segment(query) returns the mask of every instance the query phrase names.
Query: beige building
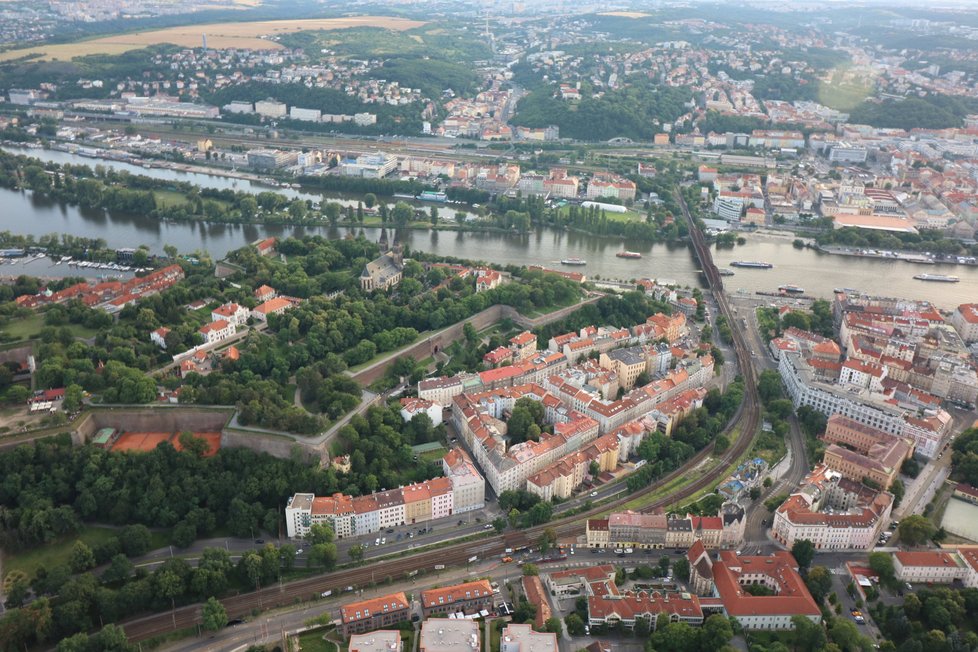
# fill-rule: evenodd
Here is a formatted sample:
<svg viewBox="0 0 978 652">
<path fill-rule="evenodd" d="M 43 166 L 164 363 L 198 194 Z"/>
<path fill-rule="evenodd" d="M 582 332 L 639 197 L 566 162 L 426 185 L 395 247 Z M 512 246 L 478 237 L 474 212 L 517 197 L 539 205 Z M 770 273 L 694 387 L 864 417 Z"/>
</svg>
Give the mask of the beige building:
<svg viewBox="0 0 978 652">
<path fill-rule="evenodd" d="M 822 438 L 828 444 L 823 461 L 829 468 L 840 473 L 846 478 L 859 482 L 867 479 L 878 485 L 883 489 L 888 489 L 894 480 L 898 477 L 902 464 L 913 455 L 913 443 L 908 439 L 888 434 L 841 415 L 833 415 L 828 420 L 825 433 Z"/>
</svg>

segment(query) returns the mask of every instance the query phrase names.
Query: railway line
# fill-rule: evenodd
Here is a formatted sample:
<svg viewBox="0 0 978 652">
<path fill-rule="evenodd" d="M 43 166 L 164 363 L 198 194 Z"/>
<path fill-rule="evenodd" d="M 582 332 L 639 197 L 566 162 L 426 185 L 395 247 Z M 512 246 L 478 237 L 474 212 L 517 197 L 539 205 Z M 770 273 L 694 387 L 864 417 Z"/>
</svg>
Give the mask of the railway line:
<svg viewBox="0 0 978 652">
<path fill-rule="evenodd" d="M 706 447 L 685 464 L 644 489 L 581 513 L 518 533 L 511 533 L 416 553 L 406 557 L 380 561 L 367 565 L 266 587 L 260 587 L 255 591 L 231 596 L 222 600 L 229 618 L 240 618 L 265 609 L 281 607 L 316 598 L 327 590 L 338 596 L 349 588 L 408 578 L 422 578 L 436 572 L 435 567 L 467 567 L 472 556 L 482 560 L 500 556 L 507 547 L 514 547 L 514 537 L 531 543 L 547 528 L 554 528 L 560 538 L 582 534 L 581 521 L 653 493 L 690 472 L 710 457 L 713 447 Z M 747 342 L 741 330 L 733 329 L 733 344 L 745 386 L 744 401 L 725 431 L 740 430 L 737 438 L 710 471 L 675 492 L 644 507 L 643 512 L 658 510 L 688 498 L 718 480 L 731 464 L 748 451 L 756 434 L 760 416 L 756 377 Z M 140 641 L 173 631 L 193 627 L 200 623 L 200 605 L 190 605 L 168 612 L 155 614 L 121 623 L 131 641 Z M 681 193 L 677 191 L 679 202 L 690 228 L 691 240 L 721 314 L 733 325 L 733 316 L 723 291 L 722 281 L 702 234 L 692 219 Z"/>
</svg>

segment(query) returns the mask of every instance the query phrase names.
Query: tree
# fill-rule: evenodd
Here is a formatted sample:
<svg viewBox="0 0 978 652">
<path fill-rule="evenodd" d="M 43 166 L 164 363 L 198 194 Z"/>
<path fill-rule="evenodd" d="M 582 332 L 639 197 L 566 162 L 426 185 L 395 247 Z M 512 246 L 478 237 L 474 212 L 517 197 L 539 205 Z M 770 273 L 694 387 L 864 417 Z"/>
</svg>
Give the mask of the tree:
<svg viewBox="0 0 978 652">
<path fill-rule="evenodd" d="M 174 545 L 180 548 L 188 548 L 195 540 L 197 536 L 196 526 L 192 523 L 186 521 L 182 521 L 174 527 L 171 539 Z"/>
<path fill-rule="evenodd" d="M 900 541 L 908 545 L 913 546 L 921 545 L 929 541 L 936 531 L 934 525 L 926 518 L 920 515 L 912 515 L 903 519 L 898 526 L 898 532 Z"/>
<path fill-rule="evenodd" d="M 895 570 L 892 557 L 890 554 L 882 552 L 874 552 L 869 554 L 869 566 L 877 575 L 882 583 L 889 583 L 893 581 L 895 577 Z"/>
<path fill-rule="evenodd" d="M 316 523 L 311 526 L 308 534 L 306 538 L 313 545 L 323 543 L 331 543 L 334 538 L 334 532 L 327 524 L 321 523 Z"/>
<path fill-rule="evenodd" d="M 337 552 L 335 544 L 327 543 L 320 543 L 312 546 L 308 559 L 309 564 L 322 567 L 325 570 L 331 570 L 335 567 L 337 556 Z"/>
<path fill-rule="evenodd" d="M 364 556 L 364 549 L 362 545 L 358 544 L 353 544 L 348 550 L 348 555 L 354 563 L 362 563 Z"/>
<path fill-rule="evenodd" d="M 589 465 L 588 473 L 592 477 L 596 477 L 600 472 L 600 466 L 598 462 L 594 460 L 592 460 Z"/>
<path fill-rule="evenodd" d="M 577 612 L 572 612 L 563 619 L 568 632 L 572 636 L 583 636 L 585 632 L 585 625 L 582 618 Z"/>
<path fill-rule="evenodd" d="M 72 413 L 76 412 L 81 408 L 83 396 L 83 388 L 76 384 L 70 384 L 65 389 L 65 393 L 62 405 L 63 410 L 68 413 Z"/>
<path fill-rule="evenodd" d="M 546 620 L 544 624 L 544 631 L 550 633 L 556 634 L 558 635 L 562 634 L 562 625 L 560 619 L 556 617 L 551 617 Z"/>
<path fill-rule="evenodd" d="M 652 649 L 658 652 L 698 652 L 704 649 L 699 644 L 699 632 L 687 623 L 679 622 L 672 622 L 656 629 L 651 638 Z"/>
<path fill-rule="evenodd" d="M 705 620 L 700 635 L 700 649 L 705 650 L 719 650 L 733 638 L 734 633 L 730 621 L 722 615 L 718 614 L 714 614 Z"/>
<path fill-rule="evenodd" d="M 202 608 L 201 616 L 204 629 L 211 631 L 217 631 L 225 627 L 228 622 L 228 617 L 225 608 L 222 603 L 214 597 L 210 597 L 205 603 Z"/>
<path fill-rule="evenodd" d="M 507 522 L 505 518 L 501 517 L 496 517 L 492 522 L 493 527 L 497 533 L 501 533 L 507 527 Z"/>
<path fill-rule="evenodd" d="M 810 569 L 805 578 L 805 583 L 816 602 L 821 603 L 824 598 L 831 590 L 832 582 L 832 578 L 828 569 L 823 566 L 815 566 Z"/>
<path fill-rule="evenodd" d="M 678 559 L 672 564 L 674 577 L 678 580 L 685 582 L 689 580 L 690 574 L 690 565 L 686 557 L 684 556 Z"/>
<path fill-rule="evenodd" d="M 133 564 L 124 554 L 120 553 L 113 556 L 108 567 L 101 576 L 102 582 L 109 583 L 123 582 L 131 576 L 134 569 Z"/>
<path fill-rule="evenodd" d="M 70 553 L 69 560 L 69 566 L 73 573 L 81 573 L 95 567 L 96 563 L 94 555 L 90 547 L 81 540 L 76 540 Z"/>
<path fill-rule="evenodd" d="M 363 198 L 363 202 L 366 208 L 369 209 L 373 208 L 377 201 L 377 196 L 373 193 L 366 193 Z"/>
<path fill-rule="evenodd" d="M 826 637 L 824 629 L 821 624 L 812 622 L 809 618 L 800 615 L 796 615 L 791 618 L 793 625 L 793 631 L 792 635 L 794 647 L 801 652 L 819 652 L 825 649 L 826 641 Z"/>
<path fill-rule="evenodd" d="M 120 533 L 119 538 L 123 551 L 129 557 L 139 556 L 147 553 L 150 549 L 152 539 L 152 535 L 147 527 L 143 525 L 131 525 L 125 527 Z"/>
<path fill-rule="evenodd" d="M 795 542 L 792 547 L 791 552 L 801 569 L 807 569 L 811 564 L 815 555 L 815 549 L 814 544 L 809 540 L 805 539 L 795 540 Z"/>
<path fill-rule="evenodd" d="M 403 226 L 409 223 L 413 217 L 413 210 L 411 206 L 404 202 L 397 202 L 391 212 L 391 217 L 394 223 L 400 226 Z"/>
<path fill-rule="evenodd" d="M 522 576 L 536 576 L 540 574 L 536 565 L 531 563 L 525 563 L 522 568 Z"/>
<path fill-rule="evenodd" d="M 439 215 L 437 207 L 431 205 L 430 209 L 429 214 L 430 223 L 433 225 L 437 225 L 439 219 Z"/>
<path fill-rule="evenodd" d="M 18 570 L 11 570 L 5 577 L 3 583 L 3 592 L 7 597 L 5 603 L 6 607 L 11 608 L 15 608 L 21 606 L 27 598 L 30 588 L 30 580 L 28 576 L 24 571 Z"/>
</svg>

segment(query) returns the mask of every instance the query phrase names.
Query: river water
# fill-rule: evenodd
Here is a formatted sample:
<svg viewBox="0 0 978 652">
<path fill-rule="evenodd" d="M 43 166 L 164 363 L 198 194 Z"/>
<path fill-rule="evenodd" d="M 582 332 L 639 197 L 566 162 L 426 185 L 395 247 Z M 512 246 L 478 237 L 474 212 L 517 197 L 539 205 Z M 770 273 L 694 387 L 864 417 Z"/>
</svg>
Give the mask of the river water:
<svg viewBox="0 0 978 652">
<path fill-rule="evenodd" d="M 803 287 L 809 295 L 828 297 L 836 287 L 847 287 L 881 295 L 928 299 L 940 307 L 951 309 L 961 303 L 978 301 L 978 268 L 958 265 L 917 265 L 901 261 L 837 256 L 793 248 L 790 238 L 748 235 L 748 244 L 714 251 L 716 265 L 726 267 L 734 260 L 766 261 L 775 265 L 771 270 L 736 269 L 734 276 L 723 278 L 727 291 L 774 291 L 785 282 Z M 406 230 L 398 236 L 408 247 L 441 255 L 502 264 L 537 264 L 559 269 L 581 271 L 591 278 L 630 280 L 645 277 L 674 281 L 683 285 L 702 285 L 698 264 L 690 247 L 661 244 L 652 245 L 544 228 L 525 235 L 498 233 Z M 104 239 L 111 247 L 132 247 L 144 244 L 159 254 L 169 243 L 182 252 L 206 249 L 215 259 L 261 237 L 318 234 L 337 239 L 352 232 L 377 241 L 381 233 L 379 228 L 297 227 L 274 225 L 233 225 L 187 222 L 161 222 L 145 216 L 85 209 L 40 199 L 28 193 L 0 189 L 0 229 L 22 234 L 69 233 L 78 236 Z M 95 160 L 57 151 L 10 150 L 58 163 L 97 164 L 157 178 L 189 182 L 207 187 L 255 192 L 270 190 L 266 185 L 246 180 L 157 168 L 148 169 L 120 162 Z M 913 276 L 922 272 L 960 276 L 960 283 L 936 283 L 913 280 Z M 290 196 L 319 200 L 324 196 L 287 189 L 274 189 Z M 625 248 L 643 253 L 643 259 L 621 259 L 614 254 Z M 562 267 L 559 260 L 576 257 L 588 261 L 585 267 Z M 60 275 L 62 267 L 30 270 L 39 275 Z M 329 194 L 328 199 L 349 203 L 351 198 Z M 443 207 L 442 213 L 454 213 L 454 207 Z"/>
</svg>

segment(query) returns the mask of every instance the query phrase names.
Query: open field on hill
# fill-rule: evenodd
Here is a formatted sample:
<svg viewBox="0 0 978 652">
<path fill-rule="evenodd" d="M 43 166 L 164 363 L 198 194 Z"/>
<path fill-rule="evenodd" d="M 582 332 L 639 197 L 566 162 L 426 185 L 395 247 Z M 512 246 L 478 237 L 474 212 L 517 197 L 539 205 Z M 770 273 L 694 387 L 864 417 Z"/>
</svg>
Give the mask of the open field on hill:
<svg viewBox="0 0 978 652">
<path fill-rule="evenodd" d="M 96 54 L 114 55 L 154 45 L 168 43 L 184 47 L 199 47 L 206 33 L 208 46 L 212 48 L 231 48 L 276 49 L 283 47 L 270 38 L 280 34 L 311 30 L 328 30 L 361 27 L 377 27 L 395 30 L 407 30 L 422 26 L 423 22 L 384 16 L 359 16 L 350 18 L 286 20 L 217 23 L 185 26 L 110 36 L 66 44 L 44 45 L 8 51 L 0 54 L 0 62 L 33 54 L 41 54 L 41 60 L 69 60 L 75 57 Z"/>
</svg>

